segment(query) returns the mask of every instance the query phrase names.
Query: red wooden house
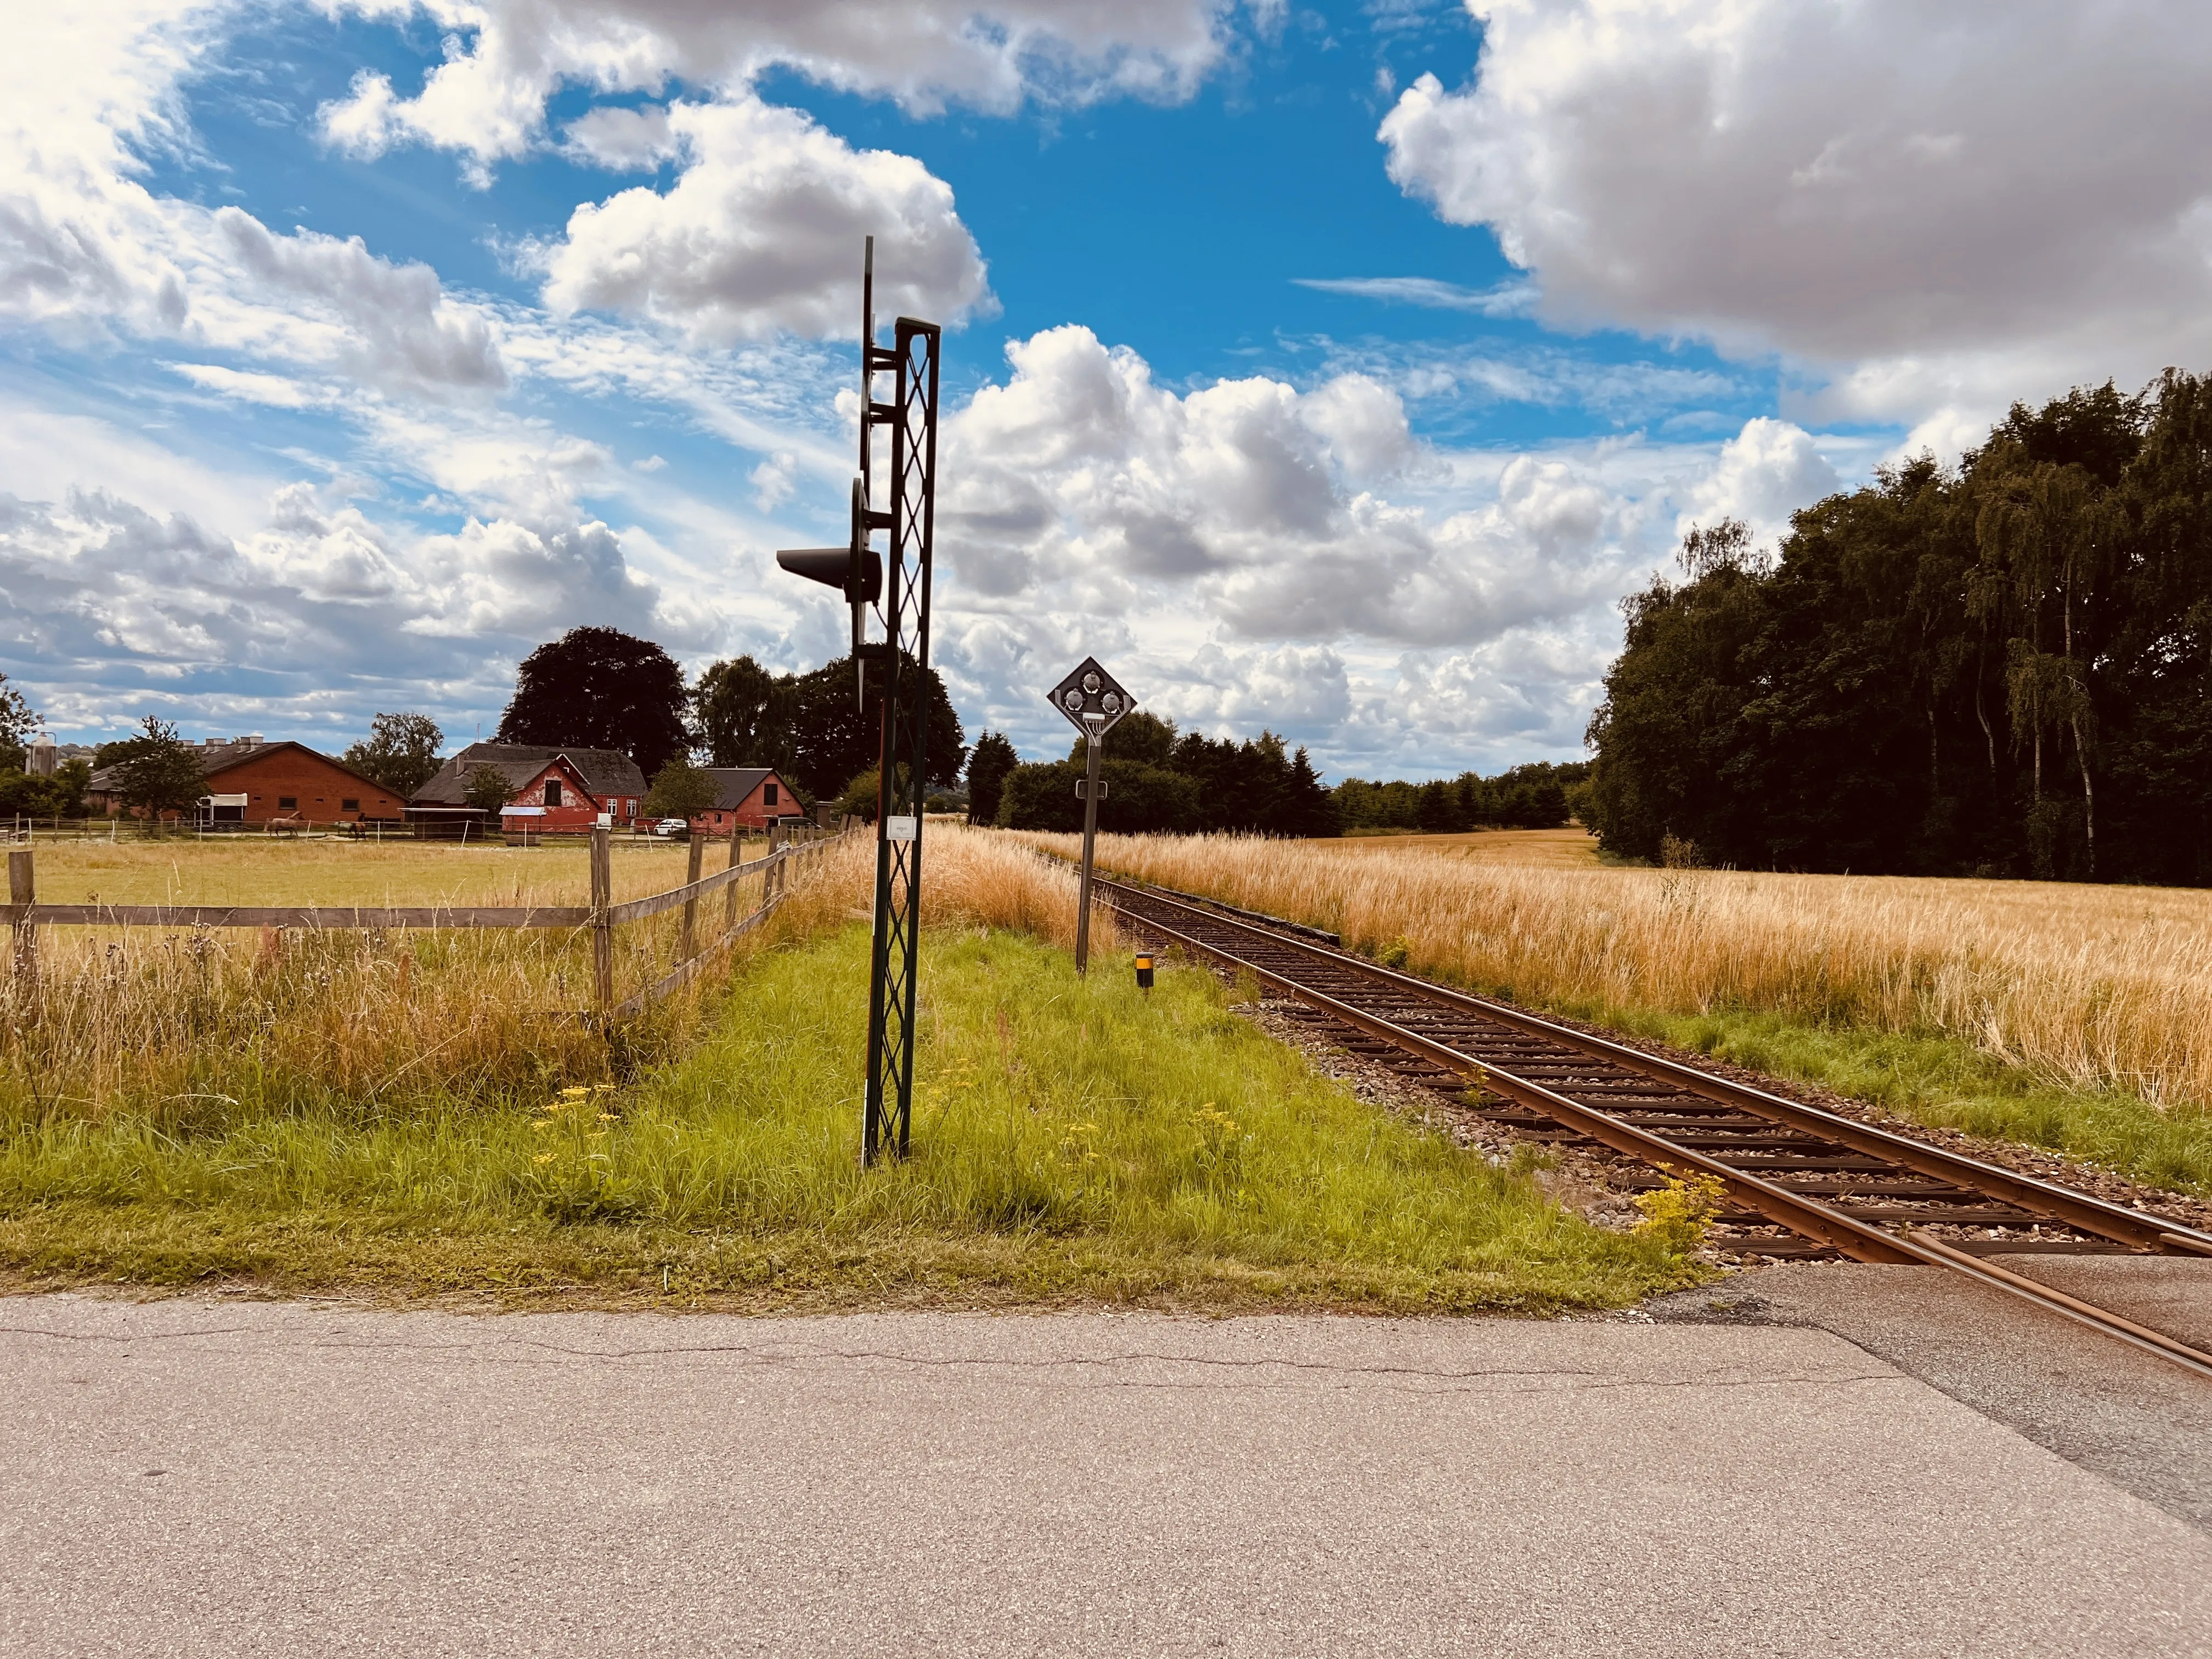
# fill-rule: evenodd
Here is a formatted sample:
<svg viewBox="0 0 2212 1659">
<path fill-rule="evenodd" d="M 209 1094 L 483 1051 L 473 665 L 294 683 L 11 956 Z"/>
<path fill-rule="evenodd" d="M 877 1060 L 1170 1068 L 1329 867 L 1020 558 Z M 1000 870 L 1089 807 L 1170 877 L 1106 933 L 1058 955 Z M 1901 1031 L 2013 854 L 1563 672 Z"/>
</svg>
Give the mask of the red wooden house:
<svg viewBox="0 0 2212 1659">
<path fill-rule="evenodd" d="M 804 811 L 787 785 L 773 769 L 703 768 L 717 785 L 718 794 L 712 806 L 690 819 L 690 829 L 694 834 L 725 836 L 747 830 L 763 830 L 774 822 L 802 818 Z"/>
<path fill-rule="evenodd" d="M 500 816 L 503 828 L 578 834 L 605 822 L 614 829 L 635 828 L 647 786 L 641 770 L 627 755 L 613 750 L 478 742 L 465 749 L 443 764 L 409 801 L 407 815 L 411 822 L 479 824 L 487 832 L 495 827 L 466 802 L 469 781 L 479 768 L 489 767 L 499 773 L 508 787 L 507 801 Z"/>
</svg>

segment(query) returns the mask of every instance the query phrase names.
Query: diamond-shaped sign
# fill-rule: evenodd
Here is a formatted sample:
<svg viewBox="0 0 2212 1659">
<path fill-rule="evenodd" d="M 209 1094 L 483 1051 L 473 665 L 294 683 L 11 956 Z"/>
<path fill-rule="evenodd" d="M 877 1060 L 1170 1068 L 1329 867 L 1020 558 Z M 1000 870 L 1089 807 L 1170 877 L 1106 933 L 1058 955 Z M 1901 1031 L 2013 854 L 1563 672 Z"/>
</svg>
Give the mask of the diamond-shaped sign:
<svg viewBox="0 0 2212 1659">
<path fill-rule="evenodd" d="M 1133 699 L 1093 658 L 1088 657 L 1049 694 L 1054 706 L 1086 734 L 1102 736 L 1133 708 Z"/>
</svg>

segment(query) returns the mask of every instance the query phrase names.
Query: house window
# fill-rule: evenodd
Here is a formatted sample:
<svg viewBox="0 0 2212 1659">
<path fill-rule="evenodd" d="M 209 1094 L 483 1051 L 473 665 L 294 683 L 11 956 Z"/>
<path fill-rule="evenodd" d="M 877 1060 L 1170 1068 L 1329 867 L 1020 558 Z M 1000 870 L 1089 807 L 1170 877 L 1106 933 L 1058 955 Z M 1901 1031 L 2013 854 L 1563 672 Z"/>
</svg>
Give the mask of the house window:
<svg viewBox="0 0 2212 1659">
<path fill-rule="evenodd" d="M 779 799 L 777 784 L 774 781 L 769 781 L 763 785 L 763 801 L 766 805 L 772 806 L 778 805 Z"/>
<path fill-rule="evenodd" d="M 277 805 L 280 810 L 295 810 L 297 806 L 297 797 L 284 795 L 278 798 Z"/>
<path fill-rule="evenodd" d="M 360 807 L 359 798 L 343 798 L 341 804 L 342 811 L 357 811 Z"/>
<path fill-rule="evenodd" d="M 547 779 L 544 792 L 544 804 L 550 808 L 556 808 L 562 805 L 562 784 L 559 779 Z"/>
<path fill-rule="evenodd" d="M 625 817 L 632 817 L 635 816 L 637 802 L 634 799 L 626 799 L 623 803 Z"/>
</svg>

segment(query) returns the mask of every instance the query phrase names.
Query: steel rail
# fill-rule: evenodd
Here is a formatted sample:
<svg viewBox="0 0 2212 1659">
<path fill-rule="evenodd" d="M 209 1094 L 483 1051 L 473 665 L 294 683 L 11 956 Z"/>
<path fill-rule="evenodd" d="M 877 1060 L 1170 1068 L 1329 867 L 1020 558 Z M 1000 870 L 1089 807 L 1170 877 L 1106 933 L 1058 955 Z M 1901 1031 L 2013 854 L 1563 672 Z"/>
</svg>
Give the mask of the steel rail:
<svg viewBox="0 0 2212 1659">
<path fill-rule="evenodd" d="M 1686 1091 L 1903 1165 L 1921 1175 L 1958 1182 L 1997 1199 L 2046 1214 L 2084 1231 L 2141 1249 L 2176 1249 L 2212 1256 L 2212 1236 L 2172 1219 L 2134 1210 L 1721 1077 L 1552 1022 L 1524 1011 L 1406 975 L 1344 951 L 1325 949 L 1293 935 L 1260 929 L 1270 941 L 1433 1003 L 1454 1008 L 1670 1083 Z M 1118 882 L 1101 882 L 1107 889 L 1234 927 L 1241 924 L 1208 909 Z"/>
<path fill-rule="evenodd" d="M 1328 994 L 1119 903 L 1131 920 L 1207 957 L 1235 965 L 1296 999 L 1565 1123 L 1595 1140 L 1663 1170 L 1692 1170 L 1717 1179 L 1730 1197 L 1766 1218 L 1864 1262 L 1941 1266 L 2212 1379 L 2212 1354 L 1932 1238 L 1890 1231 L 1613 1116 Z M 1111 899 L 1118 893 L 1190 913 L 1214 924 L 1335 961 L 1339 953 L 1316 950 L 1278 933 L 1109 882 L 1100 884 Z M 1431 1000 L 1440 988 L 1406 975 L 1389 974 L 1395 986 Z M 1625 1048 L 1639 1069 L 1654 1058 Z"/>
</svg>

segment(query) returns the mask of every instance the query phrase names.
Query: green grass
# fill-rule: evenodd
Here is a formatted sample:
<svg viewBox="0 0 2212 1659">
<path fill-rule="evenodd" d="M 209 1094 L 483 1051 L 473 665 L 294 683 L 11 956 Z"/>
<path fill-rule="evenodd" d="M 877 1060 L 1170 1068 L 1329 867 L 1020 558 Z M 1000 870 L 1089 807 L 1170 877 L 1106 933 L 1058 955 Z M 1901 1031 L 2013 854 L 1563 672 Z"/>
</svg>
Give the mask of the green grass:
<svg viewBox="0 0 2212 1659">
<path fill-rule="evenodd" d="M 0 1263 L 19 1285 L 106 1280 L 171 1285 L 241 1275 L 271 1287 L 604 1303 L 661 1300 L 763 1310 L 1108 1301 L 1192 1308 L 1334 1307 L 1401 1311 L 1530 1310 L 1620 1304 L 1696 1275 L 1653 1239 L 1605 1234 L 1551 1203 L 1529 1182 L 1363 1105 L 1235 1014 L 1211 975 L 1169 969 L 1149 999 L 1135 992 L 1124 959 L 1103 958 L 1085 983 L 1063 953 L 1021 934 L 942 932 L 927 935 L 912 1159 L 866 1172 L 856 1163 L 866 934 L 850 928 L 756 960 L 740 973 L 706 1042 L 682 1059 L 617 1086 L 553 1079 L 531 1107 L 227 1117 L 198 1131 L 142 1117 L 21 1122 L 0 1146 Z"/>
<path fill-rule="evenodd" d="M 1875 1104 L 1912 1122 L 2048 1149 L 2096 1163 L 2132 1178 L 2185 1193 L 2212 1198 L 2212 1113 L 2188 1106 L 2162 1108 L 2130 1093 L 2058 1088 L 1955 1038 L 1899 1035 L 1849 1026 L 1810 1026 L 1768 1012 L 1725 1012 L 1686 1016 L 1647 1010 L 1573 1006 L 1559 1011 L 1772 1075 L 1807 1082 Z"/>
</svg>

